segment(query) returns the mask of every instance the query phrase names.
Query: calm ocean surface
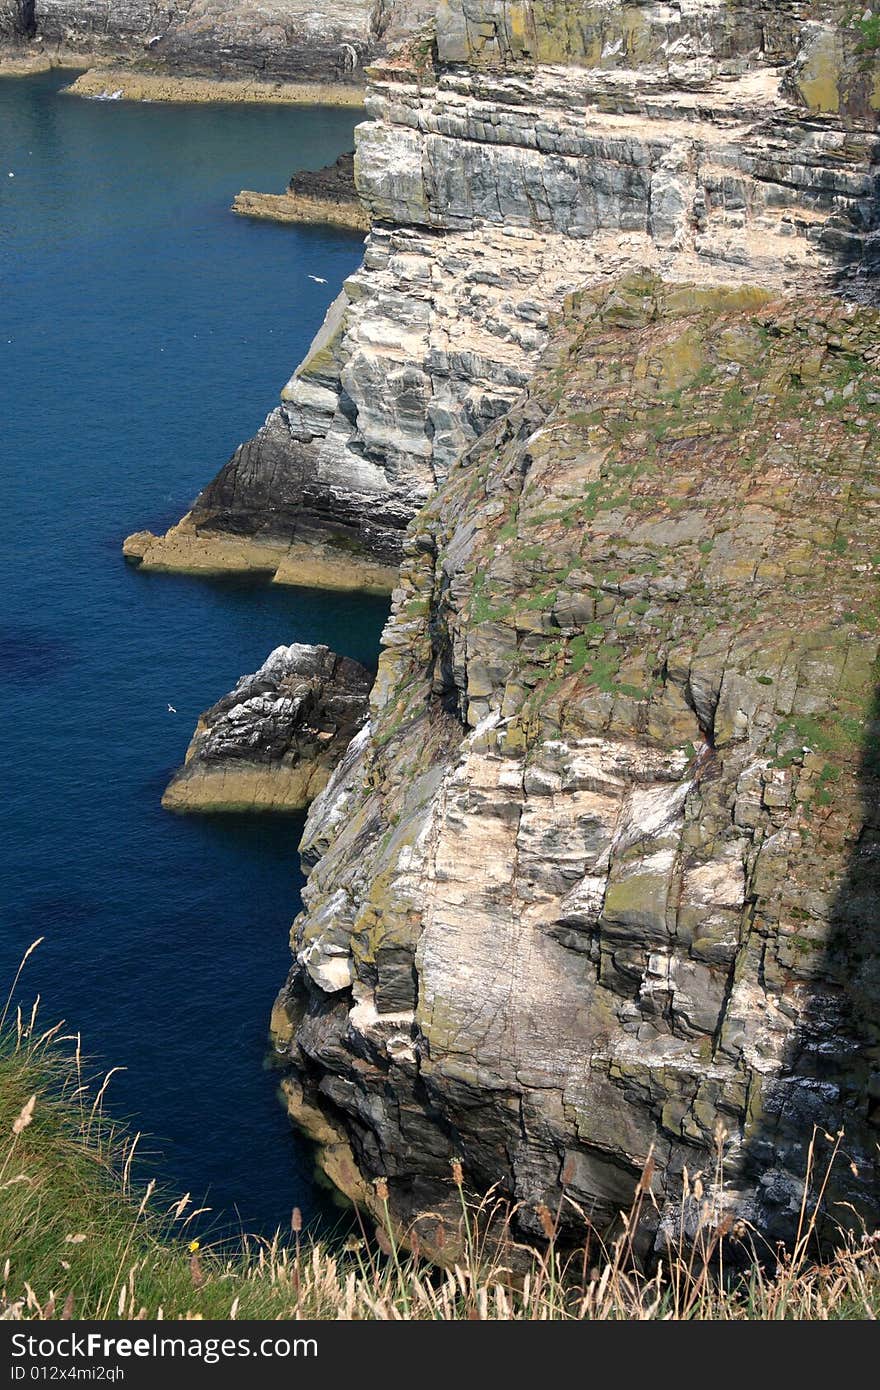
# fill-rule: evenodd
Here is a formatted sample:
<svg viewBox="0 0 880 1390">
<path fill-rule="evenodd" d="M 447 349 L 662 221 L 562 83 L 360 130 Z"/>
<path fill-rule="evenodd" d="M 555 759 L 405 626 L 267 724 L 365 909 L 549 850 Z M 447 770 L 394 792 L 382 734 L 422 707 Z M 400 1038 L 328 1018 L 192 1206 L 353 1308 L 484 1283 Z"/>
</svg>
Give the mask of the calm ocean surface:
<svg viewBox="0 0 880 1390">
<path fill-rule="evenodd" d="M 123 564 L 119 546 L 127 531 L 173 523 L 235 447 L 259 426 L 361 251 L 361 238 L 323 228 L 291 228 L 248 222 L 227 212 L 239 187 L 281 191 L 295 167 L 319 168 L 351 145 L 356 112 L 321 109 L 172 106 L 80 101 L 57 95 L 65 79 L 56 75 L 0 81 L 0 719 L 5 749 L 0 874 L 0 995 L 4 996 L 22 953 L 38 935 L 47 938 L 28 964 L 22 998 L 41 992 L 44 1025 L 63 1017 L 100 1067 L 126 1067 L 109 1084 L 113 1112 L 151 1135 L 149 1171 L 176 1192 L 207 1200 L 220 1224 L 268 1234 L 298 1203 L 307 1215 L 319 1210 L 307 1148 L 291 1133 L 264 1065 L 268 1012 L 289 965 L 288 927 L 298 908 L 298 818 L 175 818 L 160 809 L 162 787 L 183 756 L 197 716 L 281 641 L 321 641 L 373 665 L 387 605 L 382 601 L 246 583 L 142 575 Z"/>
</svg>

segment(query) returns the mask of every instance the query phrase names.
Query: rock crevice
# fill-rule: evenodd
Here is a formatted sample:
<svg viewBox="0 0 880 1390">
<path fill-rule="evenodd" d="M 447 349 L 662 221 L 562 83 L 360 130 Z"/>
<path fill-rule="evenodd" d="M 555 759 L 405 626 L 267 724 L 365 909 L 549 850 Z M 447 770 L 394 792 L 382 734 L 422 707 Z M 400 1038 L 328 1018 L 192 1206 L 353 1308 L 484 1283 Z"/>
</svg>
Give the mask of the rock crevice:
<svg viewBox="0 0 880 1390">
<path fill-rule="evenodd" d="M 333 571 L 391 588 L 408 521 L 444 479 L 456 457 L 514 403 L 547 345 L 549 320 L 572 290 L 591 279 L 612 278 L 636 262 L 686 282 L 760 283 L 785 292 L 826 287 L 843 276 L 849 298 L 871 297 L 877 248 L 878 62 L 859 23 L 835 3 L 726 4 L 554 5 L 451 0 L 437 9 L 424 33 L 408 38 L 369 69 L 366 121 L 358 128 L 355 177 L 372 226 L 361 269 L 345 283 L 310 351 L 282 392 L 280 405 L 199 497 L 183 523 L 163 538 L 148 538 L 139 550 L 147 567 L 259 566 L 288 581 L 334 583 Z M 397 10 L 411 26 L 418 16 Z"/>
<path fill-rule="evenodd" d="M 475 1189 L 497 1182 L 519 1203 L 523 1233 L 539 1235 L 541 1203 L 578 1224 L 568 1197 L 602 1230 L 612 1224 L 651 1152 L 658 1241 L 679 1223 L 683 1172 L 710 1169 L 719 1133 L 725 1146 L 726 1206 L 770 1236 L 789 1237 L 797 1221 L 813 1127 L 845 1130 L 848 1162 L 834 1172 L 831 1195 L 868 1217 L 876 1213 L 877 923 L 865 909 L 875 864 L 877 623 L 870 579 L 877 553 L 877 313 L 821 298 L 781 300 L 765 289 L 673 284 L 642 272 L 572 297 L 526 394 L 460 461 L 412 527 L 366 728 L 311 809 L 302 846 L 311 871 L 293 938 L 296 964 L 274 1014 L 278 1051 L 293 1078 L 291 1114 L 315 1135 L 314 1114 L 329 1114 L 357 1199 L 370 1204 L 370 1178 L 385 1174 L 401 1230 L 415 1220 L 429 1248 L 442 1214 L 457 1220 L 448 1164 L 459 1156 Z"/>
</svg>

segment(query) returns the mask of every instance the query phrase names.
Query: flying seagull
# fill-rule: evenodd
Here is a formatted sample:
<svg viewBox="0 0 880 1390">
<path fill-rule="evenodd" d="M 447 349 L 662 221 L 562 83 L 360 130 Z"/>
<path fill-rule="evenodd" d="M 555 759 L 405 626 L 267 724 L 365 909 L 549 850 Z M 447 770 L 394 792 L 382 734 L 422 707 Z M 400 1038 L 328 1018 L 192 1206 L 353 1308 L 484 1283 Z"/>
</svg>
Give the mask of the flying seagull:
<svg viewBox="0 0 880 1390">
<path fill-rule="evenodd" d="M 167 706 L 169 712 L 177 714 L 176 708 L 172 705 L 169 702 Z"/>
<path fill-rule="evenodd" d="M 326 284 L 327 282 L 326 278 L 310 274 L 309 273 L 308 277 L 315 282 L 321 284 Z"/>
</svg>

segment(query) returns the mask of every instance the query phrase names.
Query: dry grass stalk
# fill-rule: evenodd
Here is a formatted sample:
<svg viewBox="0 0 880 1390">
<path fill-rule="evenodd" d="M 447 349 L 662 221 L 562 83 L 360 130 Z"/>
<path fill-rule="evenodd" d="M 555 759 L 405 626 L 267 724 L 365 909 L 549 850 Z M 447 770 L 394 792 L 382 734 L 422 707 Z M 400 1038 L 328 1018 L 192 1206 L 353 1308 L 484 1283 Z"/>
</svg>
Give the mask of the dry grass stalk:
<svg viewBox="0 0 880 1390">
<path fill-rule="evenodd" d="M 84 1318 L 314 1318 L 332 1320 L 699 1320 L 876 1318 L 880 1309 L 880 1233 L 839 1231 L 831 1254 L 819 1255 L 819 1221 L 826 1218 L 829 1173 L 843 1157 L 843 1136 L 813 1133 L 796 1238 L 787 1254 L 762 1247 L 759 1235 L 725 1210 L 724 1133 L 719 1127 L 713 1173 L 684 1175 L 680 1221 L 649 1273 L 640 1266 L 641 1231 L 656 1228 L 654 1156 L 649 1154 L 615 1236 L 602 1238 L 578 1203 L 564 1190 L 555 1210 L 541 1201 L 527 1213 L 492 1190 L 478 1197 L 467 1192 L 462 1161 L 452 1160 L 451 1176 L 460 1212 L 456 1231 L 428 1212 L 418 1222 L 451 1267 L 441 1270 L 424 1262 L 418 1228 L 402 1233 L 391 1218 L 389 1179 L 376 1179 L 375 1192 L 382 1216 L 376 1235 L 334 1240 L 310 1236 L 298 1208 L 292 1212 L 290 1239 L 245 1237 L 237 1252 L 193 1238 L 193 1224 L 206 1210 L 192 1205 L 191 1194 L 156 1209 L 155 1183 L 140 1184 L 136 1159 L 137 1141 L 113 1129 L 102 1112 L 109 1072 L 91 1099 L 77 1036 L 71 1061 L 62 1061 L 60 1027 L 37 1033 L 35 1008 L 25 1022 L 20 1009 L 0 1037 L 0 1135 L 6 1134 L 6 1152 L 0 1156 L 0 1181 L 16 1155 L 14 1175 L 1 1184 L 0 1248 L 7 1251 L 0 1284 L 0 1316 L 7 1319 Z M 540 1249 L 525 1247 L 517 1238 L 519 1220 L 525 1217 L 540 1237 Z M 563 1164 L 563 1189 L 572 1182 L 573 1167 Z M 572 1220 L 580 1224 L 580 1240 L 571 1240 Z M 742 1269 L 743 1251 L 753 1256 Z M 820 1162 L 820 1144 L 830 1148 Z"/>
</svg>

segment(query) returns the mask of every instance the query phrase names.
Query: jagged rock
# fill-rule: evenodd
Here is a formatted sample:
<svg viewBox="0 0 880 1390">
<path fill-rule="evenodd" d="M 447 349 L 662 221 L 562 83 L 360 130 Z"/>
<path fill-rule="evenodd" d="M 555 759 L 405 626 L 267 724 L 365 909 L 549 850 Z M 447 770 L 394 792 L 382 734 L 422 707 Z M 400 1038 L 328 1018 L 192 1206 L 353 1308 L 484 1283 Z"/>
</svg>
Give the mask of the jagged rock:
<svg viewBox="0 0 880 1390">
<path fill-rule="evenodd" d="M 289 184 L 289 193 L 325 202 L 334 201 L 347 203 L 356 201 L 357 197 L 354 179 L 354 152 L 340 154 L 334 163 L 316 171 L 300 170 L 291 177 Z"/>
<path fill-rule="evenodd" d="M 335 0 L 222 0 L 179 0 L 174 4 L 153 0 L 39 0 L 0 4 L 0 34 L 23 40 L 35 40 L 47 50 L 60 49 L 111 59 L 135 60 L 157 72 L 294 82 L 303 78 L 331 83 L 362 79 L 363 62 L 375 49 L 367 0 L 345 3 Z"/>
<path fill-rule="evenodd" d="M 0 0 L 0 38 L 17 43 L 25 42 L 33 37 L 35 30 L 34 0 Z"/>
<path fill-rule="evenodd" d="M 294 644 L 276 648 L 256 673 L 243 677 L 231 691 L 201 717 L 182 767 L 164 793 L 162 805 L 173 811 L 302 810 L 325 786 L 331 772 L 366 719 L 372 675 L 357 662 L 332 653 L 327 647 Z"/>
<path fill-rule="evenodd" d="M 277 196 L 243 189 L 235 198 L 231 210 L 242 215 L 283 222 L 328 224 L 348 227 L 354 230 L 369 231 L 369 216 L 358 198 L 354 182 L 354 152 L 340 155 L 334 163 L 318 171 L 301 171 L 293 176 L 286 193 Z"/>
<path fill-rule="evenodd" d="M 845 1157 L 833 1168 L 826 1199 L 834 1218 L 876 1220 L 880 1020 L 878 1016 L 878 620 L 874 580 L 880 557 L 880 315 L 826 298 L 777 299 L 765 289 L 683 285 L 636 273 L 573 297 L 526 395 L 464 456 L 412 527 L 366 725 L 310 811 L 302 848 L 310 874 L 292 940 L 297 962 L 274 1011 L 292 1116 L 319 1140 L 330 1131 L 334 1179 L 380 1215 L 370 1179 L 388 1176 L 390 1209 L 402 1233 L 415 1221 L 424 1248 L 436 1248 L 438 1221 L 459 1219 L 449 1160 L 461 1157 L 472 1190 L 497 1184 L 517 1202 L 520 1229 L 540 1236 L 540 1203 L 582 1234 L 578 1208 L 607 1231 L 651 1153 L 653 1199 L 641 1240 L 679 1231 L 684 1171 L 712 1173 L 722 1135 L 725 1207 L 775 1239 L 796 1229 L 811 1142 L 843 1128 Z"/>
<path fill-rule="evenodd" d="M 373 224 L 361 269 L 347 280 L 313 346 L 284 389 L 278 409 L 202 493 L 182 525 L 150 545 L 142 562 L 149 568 L 203 567 L 212 553 L 220 564 L 257 564 L 289 580 L 334 583 L 334 569 L 391 588 L 406 524 L 445 477 L 456 456 L 513 404 L 546 346 L 549 322 L 573 288 L 642 263 L 681 280 L 763 284 L 791 292 L 825 286 L 846 270 L 848 297 L 871 296 L 877 244 L 878 65 L 869 30 L 841 3 L 715 4 L 513 4 L 492 0 L 449 0 L 437 7 L 430 31 L 370 68 L 366 122 L 357 129 L 357 186 Z"/>
</svg>

